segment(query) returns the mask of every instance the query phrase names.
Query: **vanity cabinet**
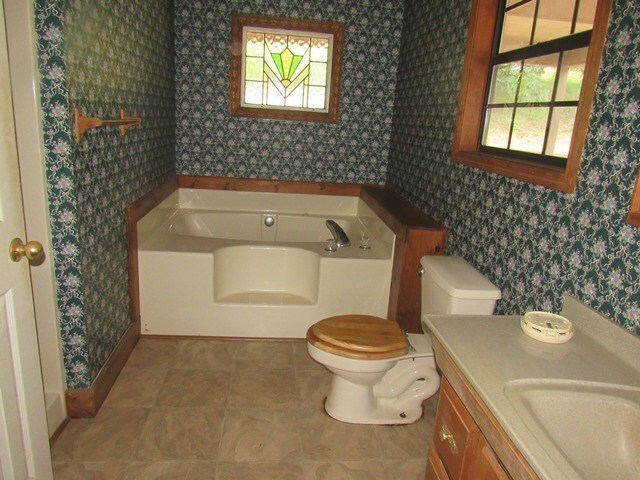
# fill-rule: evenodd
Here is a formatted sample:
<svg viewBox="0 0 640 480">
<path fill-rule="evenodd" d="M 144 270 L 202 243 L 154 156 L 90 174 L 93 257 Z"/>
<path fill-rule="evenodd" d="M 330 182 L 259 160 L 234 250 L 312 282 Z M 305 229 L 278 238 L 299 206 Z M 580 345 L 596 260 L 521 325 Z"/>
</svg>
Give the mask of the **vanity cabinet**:
<svg viewBox="0 0 640 480">
<path fill-rule="evenodd" d="M 526 461 L 477 394 L 468 383 L 462 373 L 439 341 L 434 337 L 433 342 L 436 361 L 443 375 L 434 428 L 434 434 L 430 444 L 425 476 L 425 480 L 508 480 L 512 479 L 539 480 Z"/>
</svg>

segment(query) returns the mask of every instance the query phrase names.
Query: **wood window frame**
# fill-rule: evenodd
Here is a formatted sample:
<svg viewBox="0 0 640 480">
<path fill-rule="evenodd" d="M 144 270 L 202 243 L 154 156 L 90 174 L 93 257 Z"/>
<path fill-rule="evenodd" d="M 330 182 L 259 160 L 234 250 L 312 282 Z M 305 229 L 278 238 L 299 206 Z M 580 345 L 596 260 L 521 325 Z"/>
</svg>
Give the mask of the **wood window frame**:
<svg viewBox="0 0 640 480">
<path fill-rule="evenodd" d="M 230 102 L 229 112 L 231 116 L 328 123 L 338 123 L 340 84 L 344 43 L 344 27 L 342 23 L 300 19 L 258 16 L 241 14 L 232 14 L 231 41 Z M 279 30 L 314 32 L 333 35 L 333 43 L 331 63 L 330 88 L 328 96 L 328 112 L 322 112 L 281 108 L 249 107 L 241 105 L 243 32 L 244 27 L 272 28 Z"/>
<path fill-rule="evenodd" d="M 634 226 L 640 227 L 640 168 L 639 170 L 636 179 L 635 185 L 633 193 L 630 207 L 627 218 L 628 223 Z"/>
<path fill-rule="evenodd" d="M 501 175 L 568 193 L 575 191 L 582 153 L 588 129 L 589 120 L 611 7 L 611 0 L 599 0 L 596 11 L 586 63 L 573 134 L 565 168 L 550 166 L 511 157 L 479 151 L 486 95 L 489 87 L 490 63 L 498 16 L 500 0 L 472 0 L 470 22 L 467 40 L 454 138 L 452 149 L 452 161 L 492 172 Z"/>
</svg>

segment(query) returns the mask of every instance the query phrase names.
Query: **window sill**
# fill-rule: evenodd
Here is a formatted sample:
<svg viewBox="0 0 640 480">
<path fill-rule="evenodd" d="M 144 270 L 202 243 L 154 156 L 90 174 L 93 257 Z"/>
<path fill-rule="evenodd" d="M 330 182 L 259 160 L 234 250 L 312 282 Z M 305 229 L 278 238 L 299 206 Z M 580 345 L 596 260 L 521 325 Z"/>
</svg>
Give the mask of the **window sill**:
<svg viewBox="0 0 640 480">
<path fill-rule="evenodd" d="M 452 154 L 452 161 L 501 175 L 553 189 L 566 193 L 574 192 L 577 180 L 576 172 L 570 171 L 570 166 L 564 169 L 538 165 L 521 160 L 473 151 L 454 150 Z"/>
</svg>

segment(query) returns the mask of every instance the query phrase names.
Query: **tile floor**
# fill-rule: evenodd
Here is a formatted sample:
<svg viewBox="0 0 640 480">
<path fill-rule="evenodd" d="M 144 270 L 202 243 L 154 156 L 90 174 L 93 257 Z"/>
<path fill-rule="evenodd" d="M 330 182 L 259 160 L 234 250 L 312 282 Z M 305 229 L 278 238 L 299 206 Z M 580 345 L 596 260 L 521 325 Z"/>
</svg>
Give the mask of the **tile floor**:
<svg viewBox="0 0 640 480">
<path fill-rule="evenodd" d="M 305 342 L 287 342 L 141 339 L 96 418 L 71 421 L 52 448 L 55 479 L 100 479 L 111 480 L 182 479 L 186 480 L 319 479 L 335 480 L 348 479 L 423 480 L 428 443 L 432 434 L 435 403 L 434 397 L 426 402 L 423 418 L 415 424 L 402 426 L 349 425 L 333 420 L 323 411 L 323 401 L 329 389 L 330 374 L 307 355 Z"/>
</svg>

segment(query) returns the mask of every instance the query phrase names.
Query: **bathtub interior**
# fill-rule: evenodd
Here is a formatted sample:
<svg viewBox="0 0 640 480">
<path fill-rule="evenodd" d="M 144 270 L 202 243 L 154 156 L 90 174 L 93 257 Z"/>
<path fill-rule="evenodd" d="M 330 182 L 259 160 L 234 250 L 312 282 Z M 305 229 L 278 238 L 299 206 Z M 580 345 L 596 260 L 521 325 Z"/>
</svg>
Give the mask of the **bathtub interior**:
<svg viewBox="0 0 640 480">
<path fill-rule="evenodd" d="M 303 338 L 309 326 L 322 318 L 338 314 L 359 313 L 385 317 L 387 313 L 395 236 L 379 217 L 358 197 L 179 189 L 138 222 L 139 248 L 139 271 L 142 333 L 153 335 L 186 335 Z M 335 220 L 349 235 L 352 245 L 334 252 L 325 252 L 326 239 L 332 236 L 324 223 L 329 218 Z M 370 239 L 371 249 L 365 251 L 357 246 L 362 235 Z M 274 217 L 274 226 L 265 227 L 264 216 Z"/>
</svg>

